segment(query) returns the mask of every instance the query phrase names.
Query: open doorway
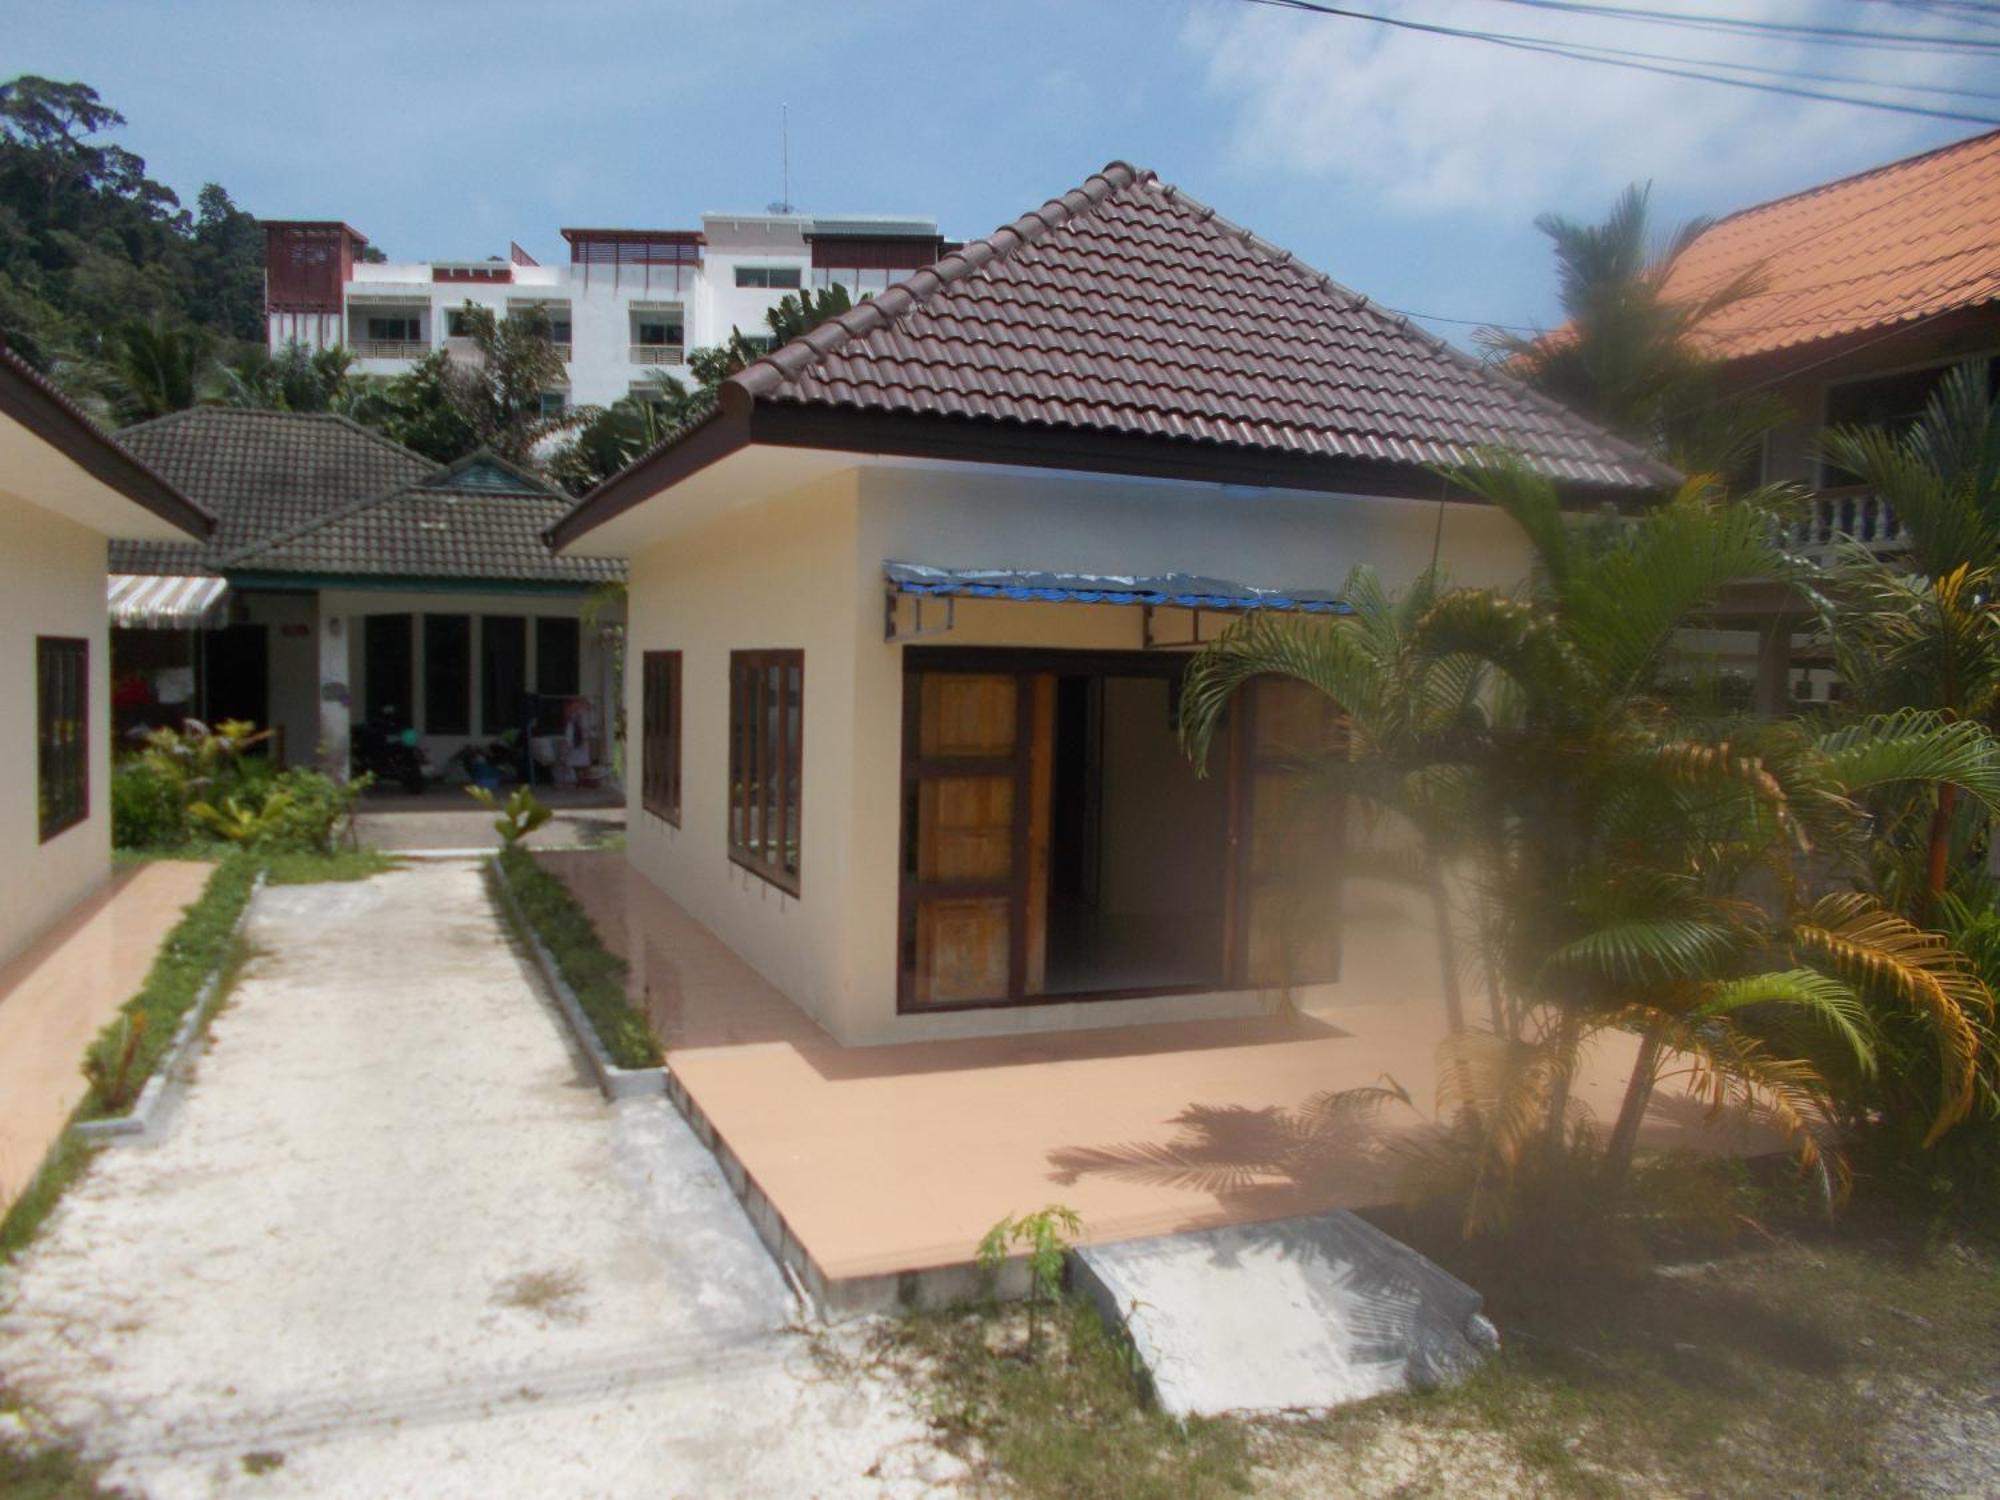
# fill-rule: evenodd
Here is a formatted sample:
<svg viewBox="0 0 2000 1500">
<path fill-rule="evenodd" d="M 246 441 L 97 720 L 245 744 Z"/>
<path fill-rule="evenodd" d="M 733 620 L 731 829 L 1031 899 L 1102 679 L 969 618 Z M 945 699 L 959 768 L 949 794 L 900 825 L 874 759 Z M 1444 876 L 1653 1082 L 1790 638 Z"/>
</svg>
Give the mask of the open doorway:
<svg viewBox="0 0 2000 1500">
<path fill-rule="evenodd" d="M 1303 801 L 1295 768 L 1342 745 L 1337 707 L 1300 683 L 1265 680 L 1246 686 L 1210 755 L 1210 776 L 1197 776 L 1179 744 L 1178 693 L 1187 658 L 1160 654 L 911 647 L 906 651 L 898 1006 L 911 1011 L 1312 983 L 1338 977 L 1342 809 L 1320 792 Z"/>
<path fill-rule="evenodd" d="M 1054 693 L 1046 943 L 1042 993 L 1061 994 L 1213 987 L 1225 977 L 1224 932 L 1229 808 L 1227 779 L 1198 777 L 1179 746 L 1176 681 L 1159 676 L 1060 675 Z"/>
</svg>

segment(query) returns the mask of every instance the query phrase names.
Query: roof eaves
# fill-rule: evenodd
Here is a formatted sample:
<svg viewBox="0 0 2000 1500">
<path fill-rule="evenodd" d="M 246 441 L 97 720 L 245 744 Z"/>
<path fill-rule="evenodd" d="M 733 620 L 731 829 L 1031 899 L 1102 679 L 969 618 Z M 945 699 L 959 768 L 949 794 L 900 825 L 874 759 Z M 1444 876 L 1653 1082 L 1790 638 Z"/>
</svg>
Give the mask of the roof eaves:
<svg viewBox="0 0 2000 1500">
<path fill-rule="evenodd" d="M 202 542 L 213 536 L 220 519 L 209 509 L 182 493 L 149 465 L 119 444 L 66 395 L 14 353 L 0 336 L 0 412 L 4 412 L 126 499 Z"/>
</svg>

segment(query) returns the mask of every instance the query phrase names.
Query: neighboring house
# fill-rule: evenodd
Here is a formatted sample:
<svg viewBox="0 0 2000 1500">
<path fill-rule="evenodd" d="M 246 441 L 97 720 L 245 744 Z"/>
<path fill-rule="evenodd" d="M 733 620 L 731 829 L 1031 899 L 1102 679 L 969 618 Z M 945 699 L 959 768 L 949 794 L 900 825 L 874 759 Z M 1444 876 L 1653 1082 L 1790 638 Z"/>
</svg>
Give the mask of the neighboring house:
<svg viewBox="0 0 2000 1500">
<path fill-rule="evenodd" d="M 488 454 L 442 466 L 340 416 L 199 407 L 126 428 L 118 442 L 217 513 L 217 532 L 203 544 L 121 543 L 113 547 L 111 598 L 121 729 L 182 719 L 244 719 L 279 730 L 281 757 L 344 772 L 355 723 L 392 721 L 417 730 L 440 765 L 462 746 L 540 721 L 542 732 L 555 732 L 547 699 L 589 699 L 596 764 L 607 764 L 617 685 L 607 629 L 586 619 L 591 592 L 624 576 L 618 563 L 552 557 L 540 533 L 569 508 L 568 496 Z"/>
<path fill-rule="evenodd" d="M 439 348 L 470 356 L 474 348 L 457 330 L 468 300 L 502 315 L 531 306 L 544 310 L 566 365 L 567 383 L 544 394 L 547 405 L 604 404 L 657 387 L 651 375 L 683 365 L 688 350 L 724 342 L 734 326 L 753 338 L 765 331 L 765 313 L 787 294 L 839 284 L 857 298 L 937 259 L 945 245 L 934 220 L 844 216 L 707 214 L 700 229 L 562 229 L 571 256 L 567 265 L 542 266 L 515 244 L 507 260 L 384 262 L 363 260 L 366 237 L 338 221 L 266 221 L 266 299 L 269 347 L 347 345 L 361 374 L 394 375 Z"/>
<path fill-rule="evenodd" d="M 1868 423 L 1901 428 L 1913 422 L 1946 372 L 1964 361 L 1979 365 L 1993 390 L 2000 391 L 2000 130 L 1741 211 L 1719 220 L 1678 257 L 1667 284 L 1668 294 L 1693 296 L 1754 271 L 1757 290 L 1704 325 L 1699 336 L 1707 352 L 1726 361 L 1731 393 L 1770 392 L 1783 400 L 1792 417 L 1766 441 L 1761 477 L 1810 486 L 1816 493 L 1798 540 L 1806 552 L 1827 556 L 1842 535 L 1884 551 L 1897 545 L 1897 520 L 1874 496 L 1820 460 L 1819 438 L 1830 427 Z M 1747 621 L 1764 633 L 1760 662 L 1762 706 L 1775 709 L 1791 698 L 1823 698 L 1834 684 L 1830 672 L 1793 659 L 1792 632 L 1807 623 L 1795 614 L 1771 613 Z"/>
<path fill-rule="evenodd" d="M 11 705 L 0 738 L 15 786 L 0 802 L 0 964 L 109 878 L 111 845 L 109 803 L 110 730 L 108 633 L 104 607 L 107 537 L 162 543 L 209 537 L 216 519 L 109 439 L 57 391 L 0 344 L 0 700 Z"/>
<path fill-rule="evenodd" d="M 1466 584 L 1512 584 L 1527 573 L 1527 548 L 1504 515 L 1452 492 L 1434 469 L 1484 444 L 1516 448 L 1584 506 L 1640 503 L 1676 477 L 1636 449 L 1352 293 L 1147 173 L 1119 164 L 755 363 L 723 385 L 717 410 L 586 497 L 550 535 L 563 555 L 629 559 L 630 860 L 838 1037 L 853 1042 L 1258 1012 L 1280 994 L 1340 980 L 1343 995 L 1392 1004 L 1439 992 L 1436 941 L 1396 889 L 1300 868 L 1334 836 L 1298 825 L 1286 807 L 1286 755 L 1334 732 L 1323 699 L 1264 684 L 1204 779 L 1182 757 L 1175 728 L 1184 649 L 1248 608 L 1335 612 L 1350 568 L 1369 563 L 1397 587 L 1438 557 Z"/>
</svg>

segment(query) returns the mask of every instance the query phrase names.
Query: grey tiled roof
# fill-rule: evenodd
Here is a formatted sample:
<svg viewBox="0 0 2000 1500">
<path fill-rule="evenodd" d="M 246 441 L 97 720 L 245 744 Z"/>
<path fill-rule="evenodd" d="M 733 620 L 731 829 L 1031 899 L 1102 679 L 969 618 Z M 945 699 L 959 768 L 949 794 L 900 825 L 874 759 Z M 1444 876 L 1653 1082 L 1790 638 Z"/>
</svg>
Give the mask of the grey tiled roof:
<svg viewBox="0 0 2000 1500">
<path fill-rule="evenodd" d="M 123 573 L 257 572 L 591 584 L 623 575 L 619 564 L 552 557 L 538 533 L 568 509 L 569 497 L 485 454 L 446 468 L 342 416 L 201 407 L 131 427 L 115 434 L 122 445 L 221 518 L 209 544 L 112 543 L 111 569 Z"/>
<path fill-rule="evenodd" d="M 622 579 L 625 566 L 616 560 L 553 556 L 541 534 L 569 510 L 571 497 L 526 478 L 504 489 L 495 480 L 506 471 L 489 460 L 468 460 L 469 469 L 448 471 L 265 540 L 224 561 L 228 571 L 534 582 L 589 585 Z"/>
<path fill-rule="evenodd" d="M 734 380 L 758 401 L 877 413 L 952 417 L 1380 463 L 1426 465 L 1462 460 L 1472 448 L 1505 445 L 1558 481 L 1651 490 L 1675 478 L 1640 450 L 1334 282 L 1143 170 L 1115 162 L 1058 199 L 952 254 L 744 369 Z"/>
</svg>

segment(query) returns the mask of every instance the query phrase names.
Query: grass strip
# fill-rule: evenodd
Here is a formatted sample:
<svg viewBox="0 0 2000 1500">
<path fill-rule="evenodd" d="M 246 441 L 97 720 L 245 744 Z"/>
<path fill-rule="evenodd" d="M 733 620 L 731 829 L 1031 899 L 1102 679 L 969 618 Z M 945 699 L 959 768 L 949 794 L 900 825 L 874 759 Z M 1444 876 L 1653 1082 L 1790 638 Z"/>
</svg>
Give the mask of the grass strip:
<svg viewBox="0 0 2000 1500">
<path fill-rule="evenodd" d="M 225 966 L 235 939 L 237 922 L 249 898 L 260 865 L 255 859 L 233 854 L 218 862 L 202 893 L 163 942 L 143 986 L 86 1051 L 86 1074 L 94 1080 L 75 1116 L 79 1121 L 115 1116 L 130 1107 L 167 1052 L 183 1016 L 194 1005 L 208 977 Z M 108 1097 L 104 1083 L 115 1085 Z"/>
<path fill-rule="evenodd" d="M 0 1264 L 11 1260 L 31 1242 L 65 1192 L 83 1176 L 100 1148 L 70 1134 L 66 1126 L 28 1184 L 7 1206 L 4 1217 L 0 1217 Z M 0 1487 L 0 1495 L 13 1493 Z"/>
<path fill-rule="evenodd" d="M 373 847 L 340 848 L 329 853 L 301 851 L 281 851 L 264 854 L 261 858 L 268 884 L 273 886 L 358 881 L 399 868 L 401 861 Z"/>
<path fill-rule="evenodd" d="M 644 1017 L 629 1004 L 625 989 L 627 964 L 605 948 L 591 920 L 561 880 L 539 866 L 527 851 L 517 846 L 500 851 L 500 870 L 531 930 L 548 949 L 613 1063 L 623 1069 L 659 1066 L 663 1052 Z"/>
</svg>

